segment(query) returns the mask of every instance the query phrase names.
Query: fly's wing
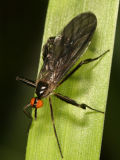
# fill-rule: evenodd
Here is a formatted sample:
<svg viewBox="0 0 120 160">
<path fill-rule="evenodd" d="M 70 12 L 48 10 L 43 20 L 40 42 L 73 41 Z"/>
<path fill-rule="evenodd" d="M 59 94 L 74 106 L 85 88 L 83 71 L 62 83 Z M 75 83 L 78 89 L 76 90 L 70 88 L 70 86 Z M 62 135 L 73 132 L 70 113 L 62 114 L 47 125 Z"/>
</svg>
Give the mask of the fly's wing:
<svg viewBox="0 0 120 160">
<path fill-rule="evenodd" d="M 49 83 L 51 83 L 52 82 L 57 84 L 58 82 L 62 80 L 65 75 L 69 70 L 76 62 L 81 56 L 82 55 L 89 44 L 96 28 L 97 22 L 96 16 L 92 13 L 91 12 L 88 12 L 81 14 L 71 20 L 68 24 L 63 30 L 59 36 L 54 37 L 50 37 L 44 47 L 43 54 L 43 65 L 40 72 L 39 76 L 39 80 L 40 79 Z"/>
</svg>

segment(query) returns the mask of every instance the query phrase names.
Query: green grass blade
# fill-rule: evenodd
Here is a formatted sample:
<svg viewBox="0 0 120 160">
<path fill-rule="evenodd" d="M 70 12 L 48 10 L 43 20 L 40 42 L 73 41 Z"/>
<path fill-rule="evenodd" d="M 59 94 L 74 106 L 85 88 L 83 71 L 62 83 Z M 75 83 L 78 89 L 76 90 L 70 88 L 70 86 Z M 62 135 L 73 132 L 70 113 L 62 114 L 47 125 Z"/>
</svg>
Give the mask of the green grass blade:
<svg viewBox="0 0 120 160">
<path fill-rule="evenodd" d="M 73 76 L 58 88 L 56 92 L 60 92 L 62 94 L 70 97 L 80 103 L 85 103 L 94 108 L 103 111 L 105 111 L 109 82 L 113 48 L 117 17 L 118 8 L 119 4 L 119 0 L 103 0 L 99 1 L 95 0 L 94 1 L 90 0 L 63 0 L 59 1 L 55 0 L 50 0 L 48 7 L 43 40 L 43 45 L 50 36 L 54 36 L 62 30 L 63 28 L 72 18 L 80 13 L 87 11 L 90 11 L 96 14 L 98 21 L 97 29 L 95 33 L 91 44 L 85 55 L 81 59 L 96 57 L 110 48 L 110 52 L 108 53 L 100 60 L 84 66 L 79 69 Z M 55 120 L 56 127 L 64 158 L 64 160 L 98 160 L 100 155 L 101 146 L 103 130 L 104 118 L 105 118 L 104 114 L 94 112 L 88 109 L 86 111 L 65 103 L 59 100 L 52 96 L 52 100 Z M 48 98 L 44 102 L 44 107 L 38 110 L 38 119 L 33 121 L 30 129 L 27 146 L 26 156 L 26 160 L 56 160 L 61 159 L 60 155 L 54 134 L 50 114 L 50 109 L 48 103 Z M 40 67 L 42 63 L 42 59 L 40 60 Z"/>
</svg>

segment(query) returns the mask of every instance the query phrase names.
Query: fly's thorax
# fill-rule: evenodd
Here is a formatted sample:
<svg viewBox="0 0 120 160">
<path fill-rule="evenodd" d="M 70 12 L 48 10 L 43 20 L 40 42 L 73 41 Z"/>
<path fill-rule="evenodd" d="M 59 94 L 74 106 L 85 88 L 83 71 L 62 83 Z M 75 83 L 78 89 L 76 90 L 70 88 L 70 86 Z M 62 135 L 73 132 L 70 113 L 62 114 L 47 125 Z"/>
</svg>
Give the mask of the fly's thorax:
<svg viewBox="0 0 120 160">
<path fill-rule="evenodd" d="M 49 87 L 48 83 L 41 81 L 40 80 L 37 84 L 36 91 L 37 97 L 40 98 L 47 96 L 46 95 L 46 93 Z"/>
<path fill-rule="evenodd" d="M 40 99 L 46 97 L 51 94 L 56 87 L 57 86 L 53 83 L 48 83 L 44 81 L 40 81 L 37 83 L 36 92 L 38 99 Z"/>
</svg>

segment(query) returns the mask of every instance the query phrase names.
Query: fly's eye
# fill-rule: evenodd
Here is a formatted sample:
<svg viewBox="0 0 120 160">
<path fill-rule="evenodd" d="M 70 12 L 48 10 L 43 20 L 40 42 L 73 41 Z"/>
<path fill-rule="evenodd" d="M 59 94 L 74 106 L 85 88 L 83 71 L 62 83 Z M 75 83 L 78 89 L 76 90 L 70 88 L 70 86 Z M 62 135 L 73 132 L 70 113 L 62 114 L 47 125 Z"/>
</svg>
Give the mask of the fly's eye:
<svg viewBox="0 0 120 160">
<path fill-rule="evenodd" d="M 33 97 L 30 102 L 31 106 L 34 106 L 35 100 L 35 98 Z"/>
<path fill-rule="evenodd" d="M 37 108 L 39 108 L 43 106 L 43 101 L 39 99 L 33 97 L 30 102 L 31 106 Z"/>
<path fill-rule="evenodd" d="M 43 106 L 43 101 L 41 100 L 37 100 L 36 107 L 37 108 L 39 108 Z"/>
</svg>

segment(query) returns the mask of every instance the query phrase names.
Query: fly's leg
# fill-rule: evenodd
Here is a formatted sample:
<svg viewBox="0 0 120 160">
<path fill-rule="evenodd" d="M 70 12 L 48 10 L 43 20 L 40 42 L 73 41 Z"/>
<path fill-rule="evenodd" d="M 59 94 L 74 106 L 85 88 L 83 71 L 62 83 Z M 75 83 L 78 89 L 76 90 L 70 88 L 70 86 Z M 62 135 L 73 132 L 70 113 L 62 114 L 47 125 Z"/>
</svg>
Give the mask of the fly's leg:
<svg viewBox="0 0 120 160">
<path fill-rule="evenodd" d="M 23 82 L 24 84 L 28 84 L 27 85 L 35 88 L 36 86 L 35 82 L 31 80 L 17 76 L 16 79 L 17 80 Z"/>
<path fill-rule="evenodd" d="M 30 113 L 30 112 L 27 111 L 28 107 L 32 105 L 31 104 L 27 104 L 29 105 L 26 105 L 23 109 L 24 112 L 27 117 L 32 120 L 33 119 Z M 35 108 L 35 119 L 37 119 L 37 108 Z"/>
<path fill-rule="evenodd" d="M 23 109 L 24 112 L 26 116 L 30 119 L 32 119 L 32 117 L 30 113 L 30 112 L 27 111 L 27 110 L 30 105 L 29 103 L 28 105 L 26 105 Z"/>
<path fill-rule="evenodd" d="M 89 106 L 83 103 L 84 104 L 79 104 L 74 100 L 73 100 L 66 96 L 64 96 L 59 93 L 54 93 L 55 96 L 65 102 L 73 105 L 77 107 L 79 107 L 83 109 L 89 108 L 90 109 L 97 112 L 104 113 L 103 111 L 100 111 Z"/>
<path fill-rule="evenodd" d="M 66 77 L 59 83 L 57 87 L 59 86 L 69 78 L 74 72 L 82 66 L 82 65 L 87 64 L 96 60 L 97 60 L 111 50 L 108 50 L 104 52 L 104 53 L 97 57 L 92 59 L 91 58 L 89 59 L 84 60 L 79 63 Z"/>
<path fill-rule="evenodd" d="M 62 158 L 63 158 L 62 150 L 61 149 L 59 141 L 57 134 L 56 128 L 55 125 L 53 112 L 51 99 L 49 96 L 49 101 L 51 114 L 52 124 L 53 124 L 54 132 L 57 142 L 60 153 Z"/>
<path fill-rule="evenodd" d="M 28 133 L 33 119 L 30 113 L 30 112 L 27 111 L 27 110 L 30 105 L 29 103 L 28 105 L 26 105 L 23 109 L 23 110 L 25 114 L 30 120 L 30 122 L 27 129 L 27 133 Z"/>
<path fill-rule="evenodd" d="M 37 108 L 35 108 L 35 121 L 37 118 Z"/>
</svg>

